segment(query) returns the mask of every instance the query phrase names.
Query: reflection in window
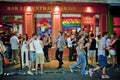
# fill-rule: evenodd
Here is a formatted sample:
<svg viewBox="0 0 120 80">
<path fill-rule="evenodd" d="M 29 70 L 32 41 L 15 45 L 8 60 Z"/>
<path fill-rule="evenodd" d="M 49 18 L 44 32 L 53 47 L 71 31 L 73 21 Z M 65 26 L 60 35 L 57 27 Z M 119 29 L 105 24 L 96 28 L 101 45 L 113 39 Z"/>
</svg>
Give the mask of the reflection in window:
<svg viewBox="0 0 120 80">
<path fill-rule="evenodd" d="M 3 18 L 1 19 L 6 20 L 10 20 L 11 18 L 11 16 L 3 16 Z"/>
<path fill-rule="evenodd" d="M 14 15 L 14 20 L 21 20 L 22 18 L 22 16 L 20 15 L 16 15 L 15 17 Z"/>
</svg>

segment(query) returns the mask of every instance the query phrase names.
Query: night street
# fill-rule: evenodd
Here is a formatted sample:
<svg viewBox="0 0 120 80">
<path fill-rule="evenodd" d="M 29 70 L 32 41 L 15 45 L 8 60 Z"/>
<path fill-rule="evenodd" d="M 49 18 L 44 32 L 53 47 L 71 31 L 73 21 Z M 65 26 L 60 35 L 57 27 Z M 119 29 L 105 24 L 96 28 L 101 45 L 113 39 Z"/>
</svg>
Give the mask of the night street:
<svg viewBox="0 0 120 80">
<path fill-rule="evenodd" d="M 94 73 L 92 78 L 88 75 L 90 74 L 85 75 L 81 75 L 79 71 L 79 68 L 76 68 L 74 71 L 74 73 L 71 73 L 69 69 L 70 68 L 66 68 L 75 62 L 69 62 L 65 60 L 64 59 L 64 64 L 62 69 L 57 69 L 55 68 L 57 65 L 57 61 L 55 60 L 50 61 L 52 62 L 46 63 L 45 64 L 44 74 L 40 75 L 42 74 L 35 75 L 34 73 L 34 75 L 30 75 L 26 74 L 27 70 L 27 69 L 20 70 L 22 69 L 18 66 L 20 65 L 14 65 L 16 66 L 9 65 L 8 67 L 4 68 L 4 74 L 5 75 L 1 76 L 0 80 L 119 80 L 120 78 L 120 68 L 117 66 L 115 69 L 111 68 L 107 68 L 107 71 L 108 75 L 112 76 L 111 77 L 110 79 L 102 79 L 100 73 L 101 75 L 101 71 L 98 71 Z M 51 66 L 51 65 L 55 64 L 56 64 L 56 66 Z"/>
</svg>

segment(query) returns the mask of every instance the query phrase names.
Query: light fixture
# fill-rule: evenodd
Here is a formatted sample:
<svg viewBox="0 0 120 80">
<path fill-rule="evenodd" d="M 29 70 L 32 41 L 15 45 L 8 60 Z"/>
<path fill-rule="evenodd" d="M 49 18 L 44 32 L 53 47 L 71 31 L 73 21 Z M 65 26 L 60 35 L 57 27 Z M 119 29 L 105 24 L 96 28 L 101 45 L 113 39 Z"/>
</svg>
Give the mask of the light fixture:
<svg viewBox="0 0 120 80">
<path fill-rule="evenodd" d="M 30 11 L 32 10 L 30 6 L 28 6 L 26 11 L 28 12 L 32 12 Z"/>
</svg>

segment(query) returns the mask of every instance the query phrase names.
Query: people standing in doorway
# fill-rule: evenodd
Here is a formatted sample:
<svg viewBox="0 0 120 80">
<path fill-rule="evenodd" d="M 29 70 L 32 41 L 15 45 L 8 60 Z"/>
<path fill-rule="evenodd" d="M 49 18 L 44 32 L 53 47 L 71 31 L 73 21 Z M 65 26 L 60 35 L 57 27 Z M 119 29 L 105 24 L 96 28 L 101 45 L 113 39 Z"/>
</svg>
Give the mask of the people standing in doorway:
<svg viewBox="0 0 120 80">
<path fill-rule="evenodd" d="M 59 30 L 58 36 L 56 40 L 56 52 L 55 56 L 59 63 L 58 69 L 63 67 L 61 66 L 64 64 L 62 60 L 63 52 L 65 44 L 66 45 L 64 37 L 64 32 L 60 31 Z"/>
<path fill-rule="evenodd" d="M 91 64 L 89 65 L 93 65 L 91 66 L 96 67 L 96 39 L 94 38 L 94 34 L 92 32 L 90 35 L 90 43 L 89 47 L 90 45 L 89 50 L 89 59 L 91 60 Z"/>
<path fill-rule="evenodd" d="M 14 32 L 11 38 L 10 39 L 11 46 L 12 52 L 12 63 L 15 64 L 13 63 L 18 64 L 19 63 L 18 58 L 18 50 L 19 44 L 19 40 L 17 36 L 17 32 Z"/>
<path fill-rule="evenodd" d="M 28 48 L 27 49 L 28 35 L 26 34 L 23 36 L 23 39 L 21 44 L 21 62 L 22 62 L 22 68 L 24 68 L 25 67 L 24 65 L 24 62 L 26 62 L 26 67 L 28 67 L 29 66 L 29 62 L 28 62 Z M 24 61 L 24 60 L 26 60 Z M 25 59 L 24 59 L 25 58 Z"/>
<path fill-rule="evenodd" d="M 39 39 L 42 37 L 40 35 L 36 35 L 35 37 L 35 41 L 34 39 L 33 44 L 35 49 L 36 55 L 36 74 L 38 74 L 38 64 L 40 64 L 40 71 L 41 69 L 40 73 L 43 74 L 43 68 L 44 60 L 44 56 L 43 47 L 44 49 L 43 41 Z"/>
<path fill-rule="evenodd" d="M 100 77 L 105 78 L 110 78 L 106 73 L 106 68 L 108 65 L 107 61 L 107 57 L 105 53 L 105 50 L 109 50 L 110 49 L 106 48 L 106 40 L 108 36 L 108 33 L 107 32 L 103 32 L 102 35 L 103 36 L 100 41 L 100 44 L 98 48 L 98 62 L 99 66 L 93 69 L 89 69 L 89 73 L 91 78 L 92 77 L 93 73 L 98 70 L 102 69 L 102 76 Z"/>
<path fill-rule="evenodd" d="M 44 49 L 44 54 L 47 62 L 51 61 L 49 59 L 48 52 L 50 41 L 51 43 L 50 37 L 47 32 L 46 34 L 45 32 L 45 35 L 43 39 L 44 47 L 43 51 Z"/>
</svg>

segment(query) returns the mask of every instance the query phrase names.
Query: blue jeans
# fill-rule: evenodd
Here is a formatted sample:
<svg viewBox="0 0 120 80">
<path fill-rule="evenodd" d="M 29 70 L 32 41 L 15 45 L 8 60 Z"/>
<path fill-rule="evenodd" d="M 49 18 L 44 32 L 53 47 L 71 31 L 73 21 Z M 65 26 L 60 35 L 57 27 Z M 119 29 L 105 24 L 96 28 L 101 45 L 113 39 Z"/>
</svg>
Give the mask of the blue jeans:
<svg viewBox="0 0 120 80">
<path fill-rule="evenodd" d="M 10 58 L 10 46 L 6 45 L 5 46 L 6 50 L 4 54 L 6 56 L 4 57 Z"/>
<path fill-rule="evenodd" d="M 75 68 L 82 63 L 81 70 L 81 74 L 83 74 L 84 75 L 86 71 L 85 69 L 86 67 L 86 58 L 85 54 L 81 53 L 76 54 L 78 55 L 78 59 L 76 63 L 71 66 L 71 69 L 74 69 Z"/>
</svg>

